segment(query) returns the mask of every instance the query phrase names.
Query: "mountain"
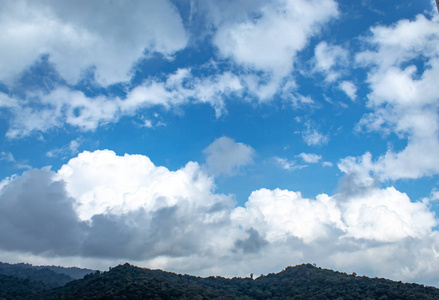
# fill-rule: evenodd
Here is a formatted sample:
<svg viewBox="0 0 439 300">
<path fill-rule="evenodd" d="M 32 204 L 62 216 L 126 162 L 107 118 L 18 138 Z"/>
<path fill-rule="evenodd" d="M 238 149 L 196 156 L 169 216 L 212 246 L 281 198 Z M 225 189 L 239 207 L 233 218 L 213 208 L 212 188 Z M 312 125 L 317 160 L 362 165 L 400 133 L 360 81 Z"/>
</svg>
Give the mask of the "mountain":
<svg viewBox="0 0 439 300">
<path fill-rule="evenodd" d="M 372 278 L 337 272 L 332 270 L 319 268 L 310 264 L 304 264 L 287 268 L 281 272 L 274 274 L 262 275 L 254 280 L 250 278 L 237 278 L 227 279 L 219 276 L 205 278 L 137 267 L 127 263 L 113 268 L 106 272 L 96 272 L 86 275 L 83 279 L 71 281 L 62 287 L 50 288 L 45 283 L 0 274 L 0 299 L 338 299 L 439 299 L 439 289 L 416 284 L 402 283 L 380 278 Z"/>
<path fill-rule="evenodd" d="M 236 278 L 228 279 L 220 277 L 212 277 L 204 278 L 141 268 L 127 264 L 116 267 L 107 272 L 87 275 L 81 280 L 72 281 L 63 287 L 52 290 L 45 298 L 50 299 L 182 299 L 381 299 L 439 299 L 439 289 L 416 284 L 410 284 L 375 278 L 370 278 L 342 273 L 316 267 L 310 264 L 305 264 L 287 268 L 280 273 L 261 276 L 254 280 L 250 278 Z"/>
<path fill-rule="evenodd" d="M 87 274 L 94 272 L 94 270 L 87 269 L 73 268 L 67 268 L 56 266 L 34 266 L 30 264 L 19 263 L 19 264 L 0 263 L 0 275 L 4 275 L 11 276 L 23 279 L 28 279 L 32 281 L 40 281 L 49 287 L 57 287 L 62 286 L 69 282 L 73 280 L 83 278 Z"/>
<path fill-rule="evenodd" d="M 35 299 L 39 299 L 41 294 L 47 293 L 50 289 L 49 287 L 40 281 L 32 281 L 28 279 L 22 279 L 12 276 L 4 275 L 0 275 L 0 299 Z"/>
</svg>

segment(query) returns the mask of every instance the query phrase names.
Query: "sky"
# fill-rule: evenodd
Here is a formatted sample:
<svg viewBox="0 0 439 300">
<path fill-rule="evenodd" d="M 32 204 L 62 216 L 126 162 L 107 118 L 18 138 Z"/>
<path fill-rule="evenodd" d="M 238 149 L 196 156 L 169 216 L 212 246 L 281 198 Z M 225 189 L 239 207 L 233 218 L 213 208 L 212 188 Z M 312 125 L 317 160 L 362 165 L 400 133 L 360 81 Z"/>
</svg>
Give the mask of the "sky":
<svg viewBox="0 0 439 300">
<path fill-rule="evenodd" d="M 349 273 L 439 286 L 439 97 L 439 14 L 434 1 L 361 0 L 236 0 L 60 1 L 0 0 L 0 261 L 85 267 L 104 270 L 126 261 L 139 266 L 195 275 L 245 276 L 279 272 L 287 266 L 308 263 Z"/>
</svg>

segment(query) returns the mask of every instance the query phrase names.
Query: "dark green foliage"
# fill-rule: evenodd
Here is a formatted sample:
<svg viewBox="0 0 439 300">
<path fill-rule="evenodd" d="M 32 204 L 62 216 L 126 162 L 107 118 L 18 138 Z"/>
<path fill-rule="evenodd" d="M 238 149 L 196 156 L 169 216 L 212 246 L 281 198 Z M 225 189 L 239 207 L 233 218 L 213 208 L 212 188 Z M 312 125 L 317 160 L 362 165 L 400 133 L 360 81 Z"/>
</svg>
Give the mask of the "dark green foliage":
<svg viewBox="0 0 439 300">
<path fill-rule="evenodd" d="M 323 269 L 307 264 L 287 268 L 282 272 L 259 277 L 255 280 L 248 278 L 239 278 L 227 279 L 220 277 L 213 277 L 203 278 L 185 275 L 179 275 L 158 270 L 143 269 L 126 264 L 111 269 L 109 272 L 88 275 L 82 280 L 70 282 L 64 287 L 53 290 L 47 297 L 55 299 L 346 299 L 439 299 L 439 289 L 415 284 L 405 284 L 384 279 L 374 279 L 341 273 Z"/>
<path fill-rule="evenodd" d="M 92 270 L 75 268 L 67 268 L 52 266 L 33 266 L 29 264 L 19 263 L 21 264 L 9 264 L 0 262 L 0 299 L 43 299 L 43 295 L 45 294 L 53 288 L 62 286 L 81 275 L 80 279 L 86 274 L 93 272 Z"/>
<path fill-rule="evenodd" d="M 62 286 L 74 279 L 65 274 L 60 274 L 55 272 L 51 270 L 46 267 L 35 267 L 31 265 L 27 264 L 14 264 L 0 263 L 0 274 L 12 276 L 24 279 L 28 278 L 33 281 L 40 281 L 44 283 L 50 287 L 57 287 Z"/>
<path fill-rule="evenodd" d="M 128 264 L 113 267 L 107 272 L 97 272 L 87 275 L 83 279 L 72 281 L 61 287 L 50 289 L 42 283 L 37 285 L 28 279 L 20 279 L 9 277 L 0 286 L 0 291 L 4 288 L 14 292 L 18 297 L 0 296 L 9 299 L 317 299 L 335 299 L 339 300 L 360 299 L 439 299 L 439 289 L 416 284 L 406 284 L 389 280 L 352 275 L 319 268 L 309 264 L 290 267 L 279 273 L 262 276 L 254 280 L 250 278 L 236 278 L 228 279 L 220 277 L 212 277 L 204 278 L 136 267 Z"/>
<path fill-rule="evenodd" d="M 33 281 L 28 278 L 26 279 L 21 279 L 16 277 L 4 275 L 0 275 L 0 299 L 15 299 L 39 299 L 41 295 L 47 292 L 50 288 L 42 282 Z"/>
<path fill-rule="evenodd" d="M 0 274 L 6 275 L 10 275 L 15 276 L 21 278 L 31 277 L 31 279 L 45 281 L 38 278 L 34 278 L 34 274 L 37 274 L 39 270 L 48 269 L 57 274 L 52 275 L 55 277 L 59 274 L 64 276 L 57 276 L 61 281 L 65 281 L 61 284 L 56 285 L 59 286 L 63 285 L 69 281 L 76 279 L 82 279 L 86 275 L 95 272 L 95 270 L 72 267 L 67 268 L 59 266 L 34 266 L 30 264 L 20 263 L 16 264 L 12 264 L 4 263 L 0 262 Z"/>
</svg>

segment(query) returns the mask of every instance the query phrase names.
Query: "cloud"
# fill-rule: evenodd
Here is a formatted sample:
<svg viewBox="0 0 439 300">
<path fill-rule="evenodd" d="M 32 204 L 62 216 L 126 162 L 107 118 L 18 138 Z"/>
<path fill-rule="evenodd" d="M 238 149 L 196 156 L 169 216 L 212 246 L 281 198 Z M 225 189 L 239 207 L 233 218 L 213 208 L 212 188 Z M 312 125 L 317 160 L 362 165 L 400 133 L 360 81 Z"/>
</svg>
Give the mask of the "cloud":
<svg viewBox="0 0 439 300">
<path fill-rule="evenodd" d="M 239 79 L 234 75 L 228 72 L 200 78 L 194 78 L 190 69 L 179 69 L 174 73 L 168 74 L 167 78 L 163 81 L 156 78 L 149 78 L 139 85 L 128 91 L 125 97 L 109 96 L 98 95 L 93 97 L 86 96 L 83 92 L 64 87 L 58 87 L 47 94 L 39 92 L 31 93 L 23 99 L 14 99 L 16 104 L 10 108 L 11 114 L 10 125 L 6 135 L 9 139 L 27 137 L 36 131 L 45 132 L 54 128 L 70 125 L 83 131 L 91 131 L 106 124 L 118 121 L 121 116 L 132 116 L 144 109 L 159 106 L 169 109 L 177 107 L 191 102 L 196 103 L 209 103 L 214 109 L 217 117 L 221 116 L 225 111 L 224 99 L 235 93 L 239 94 L 243 88 Z"/>
<path fill-rule="evenodd" d="M 392 187 L 384 189 L 372 188 L 367 190 L 367 193 L 352 195 L 347 203 L 340 202 L 343 209 L 343 219 L 346 226 L 347 236 L 351 236 L 357 239 L 364 239 L 375 240 L 385 242 L 394 242 L 409 237 L 415 238 L 428 235 L 437 223 L 432 212 L 428 212 L 425 204 L 420 202 L 412 203 L 407 195 L 398 191 Z"/>
<path fill-rule="evenodd" d="M 407 146 L 403 150 L 396 152 L 389 148 L 386 154 L 380 156 L 365 167 L 379 180 L 395 180 L 403 178 L 419 178 L 439 173 L 439 158 L 436 154 L 439 150 L 439 125 L 438 104 L 439 93 L 436 89 L 432 89 L 439 74 L 438 46 L 439 40 L 439 24 L 419 14 L 414 20 L 402 20 L 390 26 L 379 26 L 371 28 L 372 35 L 366 38 L 367 44 L 371 49 L 359 53 L 356 57 L 357 63 L 364 67 L 368 67 L 368 73 L 367 82 L 371 91 L 368 95 L 367 107 L 372 111 L 364 115 L 357 126 L 359 131 L 379 132 L 385 135 L 394 133 L 401 139 L 407 140 Z M 417 64 L 422 60 L 424 64 Z"/>
<path fill-rule="evenodd" d="M 12 154 L 13 153 L 7 152 L 2 152 L 4 151 L 0 152 L 0 160 L 8 162 L 15 162 L 15 160 Z"/>
<path fill-rule="evenodd" d="M 318 163 L 322 158 L 322 156 L 320 155 L 309 153 L 300 153 L 300 154 L 296 156 L 300 157 L 304 162 L 309 163 Z"/>
<path fill-rule="evenodd" d="M 242 1 L 226 4 L 222 1 L 221 6 L 211 0 L 207 4 L 211 19 L 216 29 L 213 40 L 221 56 L 231 59 L 248 71 L 264 71 L 266 80 L 255 84 L 252 90 L 262 101 L 271 98 L 278 89 L 281 79 L 289 75 L 293 71 L 296 54 L 307 45 L 309 38 L 319 32 L 321 26 L 338 15 L 337 5 L 333 0 L 317 1 L 281 1 L 273 1 L 269 5 L 261 1 Z M 255 81 L 254 76 L 251 81 Z"/>
<path fill-rule="evenodd" d="M 307 165 L 298 165 L 296 161 L 292 161 L 285 158 L 275 157 L 273 157 L 274 160 L 277 165 L 286 170 L 292 170 L 301 169 L 307 167 Z"/>
<path fill-rule="evenodd" d="M 60 127 L 65 124 L 73 126 L 85 131 L 94 129 L 101 125 L 106 124 L 117 119 L 118 115 L 118 106 L 117 99 L 109 99 L 103 96 L 87 97 L 83 92 L 71 90 L 65 87 L 60 87 L 47 94 L 36 93 L 28 96 L 29 99 L 17 99 L 19 106 L 11 110 L 10 126 L 5 135 L 9 138 L 19 138 L 27 136 L 36 131 L 44 132 L 54 128 Z"/>
<path fill-rule="evenodd" d="M 10 97 L 7 95 L 1 92 L 0 93 L 0 108 L 14 108 L 18 106 L 18 105 L 15 99 Z"/>
<path fill-rule="evenodd" d="M 218 202 L 220 198 L 225 201 L 220 195 L 218 199 L 210 195 L 213 184 L 213 180 L 200 171 L 198 164 L 194 163 L 189 163 L 180 170 L 173 172 L 163 167 L 156 167 L 146 156 L 138 155 L 131 155 L 117 156 L 113 151 L 104 150 L 92 152 L 82 152 L 77 157 L 72 159 L 58 171 L 59 178 L 66 182 L 66 189 L 70 196 L 76 200 L 76 209 L 81 220 L 90 220 L 93 215 L 109 213 L 119 214 L 133 212 L 141 208 L 151 211 L 157 211 L 163 208 L 172 207 L 182 201 L 187 201 L 195 205 L 209 205 L 209 201 Z"/>
<path fill-rule="evenodd" d="M 244 207 L 236 206 L 233 197 L 215 193 L 215 183 L 196 162 L 190 162 L 175 172 L 153 164 L 148 157 L 141 155 L 129 155 L 119 156 L 108 150 L 82 152 L 55 172 L 47 168 L 26 171 L 21 176 L 3 180 L 0 186 L 0 254 L 15 260 L 25 257 L 31 262 L 48 263 L 61 257 L 74 262 L 87 262 L 87 266 L 106 268 L 110 265 L 126 260 L 144 266 L 194 274 L 240 276 L 277 271 L 285 265 L 313 261 L 322 266 L 360 274 L 437 284 L 438 269 L 434 259 L 439 242 L 438 235 L 434 228 L 438 222 L 426 203 L 410 201 L 409 197 L 392 187 L 384 189 L 369 186 L 356 193 L 342 191 L 332 196 L 321 194 L 314 198 L 306 198 L 299 192 L 277 189 L 260 189 L 252 192 Z"/>
<path fill-rule="evenodd" d="M 326 162 L 322 162 L 322 165 L 325 167 L 331 167 L 334 165 L 330 162 L 324 161 Z"/>
<path fill-rule="evenodd" d="M 346 93 L 346 94 L 350 99 L 354 101 L 356 99 L 357 95 L 357 88 L 352 82 L 348 81 L 342 81 L 339 86 L 339 87 L 342 91 Z"/>
<path fill-rule="evenodd" d="M 341 76 L 342 69 L 349 63 L 349 54 L 347 50 L 339 46 L 333 45 L 328 45 L 327 41 L 322 41 L 315 47 L 313 63 L 314 67 L 313 71 L 323 73 L 325 77 L 325 81 L 329 82 L 333 82 L 339 79 Z"/>
<path fill-rule="evenodd" d="M 316 201 L 302 198 L 302 194 L 279 189 L 273 190 L 261 189 L 251 194 L 245 208 L 236 208 L 231 217 L 245 228 L 254 228 L 264 235 L 269 242 L 283 241 L 287 240 L 289 236 L 299 238 L 309 242 L 327 234 L 324 224 L 337 223 L 340 212 L 336 209 L 335 204 L 325 195 L 320 195 Z"/>
<path fill-rule="evenodd" d="M 291 75 L 297 53 L 305 47 L 311 37 L 319 32 L 321 26 L 338 15 L 337 5 L 333 0 L 317 1 L 297 1 L 293 3 L 281 0 L 269 5 L 262 1 L 242 1 L 235 3 L 198 2 L 194 4 L 204 14 L 203 19 L 213 26 L 213 42 L 218 48 L 219 58 L 228 66 L 222 71 L 209 69 L 208 75 L 200 76 L 207 70 L 182 68 L 161 77 L 150 77 L 127 88 L 124 95 L 86 93 L 75 84 L 91 74 L 96 81 L 96 88 L 131 80 L 135 65 L 152 53 L 159 53 L 170 60 L 175 53 L 187 46 L 188 38 L 180 16 L 174 5 L 167 1 L 135 1 L 128 4 L 92 4 L 82 1 L 74 5 L 52 1 L 37 3 L 21 0 L 4 5 L 0 26 L 4 34 L 0 40 L 4 54 L 0 60 L 0 80 L 13 90 L 25 72 L 44 59 L 57 77 L 57 84 L 22 91 L 20 95 L 0 93 L 0 107 L 8 111 L 9 126 L 6 136 L 10 138 L 22 138 L 37 132 L 44 132 L 67 125 L 83 131 L 91 131 L 101 126 L 118 121 L 123 116 L 132 116 L 153 106 L 162 106 L 166 109 L 193 103 L 208 103 L 213 107 L 217 118 L 227 112 L 225 101 L 232 96 L 255 96 L 262 100 L 270 99 L 278 90 L 291 99 L 295 106 L 314 104 L 313 98 L 294 93 L 295 83 Z M 134 20 L 128 24 L 119 24 L 127 15 Z M 253 47 L 260 42 L 264 47 Z"/>
<path fill-rule="evenodd" d="M 36 254 L 57 255 L 64 255 L 77 254 L 85 233 L 84 228 L 78 220 L 73 207 L 73 201 L 65 195 L 64 182 L 53 182 L 50 178 L 54 175 L 48 168 L 27 171 L 20 177 L 14 179 L 2 187 L 0 195 L 0 235 L 3 242 L 1 247 L 6 250 L 15 250 L 28 251 Z"/>
<path fill-rule="evenodd" d="M 78 153 L 78 149 L 81 145 L 83 141 L 82 140 L 81 138 L 77 138 L 73 140 L 69 143 L 69 144 L 60 148 L 56 148 L 46 152 L 46 156 L 51 157 L 55 157 L 62 156 L 67 154 L 74 155 Z"/>
<path fill-rule="evenodd" d="M 186 46 L 188 38 L 176 8 L 169 1 L 132 1 L 128 3 L 110 3 L 105 2 L 91 3 L 87 1 L 80 1 L 73 4 L 69 2 L 49 1 L 39 2 L 21 0 L 12 2 L 3 1 L 0 22 L 2 53 L 0 60 L 0 81 L 11 83 L 24 71 L 43 55 L 49 55 L 49 62 L 56 66 L 57 73 L 71 84 L 76 83 L 87 69 L 93 68 L 97 82 L 104 86 L 117 82 L 130 80 L 132 67 L 140 59 L 145 57 L 144 52 L 158 52 L 168 57 Z M 119 22 L 126 19 L 130 19 L 130 22 Z"/>
<path fill-rule="evenodd" d="M 311 62 L 313 66 L 312 72 L 323 74 L 325 82 L 330 83 L 335 83 L 339 80 L 338 88 L 344 92 L 351 100 L 355 100 L 357 96 L 357 87 L 350 81 L 340 79 L 348 72 L 347 68 L 351 63 L 349 51 L 342 47 L 337 45 L 330 45 L 325 41 L 321 41 L 315 48 L 314 53 L 314 57 Z"/>
<path fill-rule="evenodd" d="M 314 129 L 309 121 L 305 123 L 305 125 L 306 129 L 302 131 L 302 137 L 305 143 L 309 146 L 320 146 L 328 143 L 329 139 L 329 137 L 321 133 L 315 128 Z"/>
<path fill-rule="evenodd" d="M 201 171 L 197 163 L 189 163 L 183 168 L 174 172 L 162 167 L 155 167 L 147 157 L 139 155 L 116 156 L 114 152 L 106 151 L 83 152 L 63 166 L 56 174 L 47 168 L 25 172 L 22 176 L 10 180 L 3 184 L 0 192 L 1 224 L 2 250 L 24 251 L 36 254 L 55 256 L 77 255 L 87 257 L 110 258 L 145 259 L 162 255 L 171 256 L 189 256 L 192 252 L 207 251 L 212 247 L 216 247 L 220 252 L 223 244 L 233 247 L 234 241 L 222 227 L 229 223 L 229 210 L 233 208 L 234 202 L 230 197 L 219 194 L 213 194 L 213 180 Z M 216 240 L 204 244 L 209 236 L 222 235 Z"/>
<path fill-rule="evenodd" d="M 253 158 L 255 154 L 255 150 L 251 147 L 242 143 L 238 143 L 228 137 L 222 137 L 217 139 L 203 151 L 206 156 L 206 168 L 210 174 L 217 176 L 222 174 L 229 176 L 235 175 L 240 172 L 240 168 L 253 163 Z"/>
<path fill-rule="evenodd" d="M 3 152 L 0 152 L 0 161 L 5 161 L 6 163 L 10 163 L 14 165 L 15 168 L 20 169 L 29 169 L 33 168 L 24 161 L 16 161 L 16 160 L 12 154 L 13 153 L 1 151 Z"/>
<path fill-rule="evenodd" d="M 239 239 L 235 242 L 235 246 L 237 249 L 241 249 L 246 253 L 252 253 L 259 252 L 262 247 L 267 246 L 268 242 L 260 236 L 259 232 L 252 228 L 251 228 L 247 230 L 247 232 L 249 234 L 248 238 L 244 239 Z"/>
</svg>

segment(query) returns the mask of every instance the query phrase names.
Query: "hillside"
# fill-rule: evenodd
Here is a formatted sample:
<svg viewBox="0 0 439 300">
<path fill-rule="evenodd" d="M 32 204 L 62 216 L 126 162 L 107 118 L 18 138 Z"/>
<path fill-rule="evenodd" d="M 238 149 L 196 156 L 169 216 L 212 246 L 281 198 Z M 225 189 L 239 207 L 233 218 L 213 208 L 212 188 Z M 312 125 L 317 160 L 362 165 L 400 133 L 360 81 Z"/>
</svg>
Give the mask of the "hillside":
<svg viewBox="0 0 439 300">
<path fill-rule="evenodd" d="M 149 270 L 125 264 L 116 267 L 107 272 L 87 275 L 84 279 L 70 282 L 66 286 L 54 290 L 46 297 L 54 299 L 60 298 L 67 299 L 223 299 L 382 299 L 439 299 L 439 289 L 416 284 L 405 284 L 384 279 L 361 277 L 319 268 L 306 264 L 287 268 L 282 272 L 259 277 L 254 280 L 247 278 L 239 278 L 227 279 L 220 277 L 213 277 L 203 278 L 185 275 L 180 275 L 159 270 Z"/>
<path fill-rule="evenodd" d="M 45 283 L 28 279 L 20 279 L 16 277 L 0 275 L 0 299 L 341 299 L 439 299 L 439 289 L 416 284 L 406 284 L 385 279 L 370 278 L 342 273 L 305 264 L 287 268 L 281 272 L 274 274 L 262 275 L 254 280 L 250 278 L 236 278 L 228 279 L 220 277 L 212 277 L 204 278 L 136 267 L 129 264 L 125 264 L 112 268 L 106 272 L 97 272 L 86 275 L 83 279 L 71 281 L 64 286 L 55 288 L 51 288 Z"/>
<path fill-rule="evenodd" d="M 23 279 L 28 279 L 32 281 L 40 281 L 49 287 L 57 287 L 62 286 L 71 281 L 77 279 L 81 279 L 87 274 L 94 272 L 94 270 L 77 268 L 68 268 L 56 266 L 34 266 L 30 264 L 18 263 L 20 264 L 12 264 L 4 263 L 0 262 L 0 275 L 12 276 Z"/>
</svg>

